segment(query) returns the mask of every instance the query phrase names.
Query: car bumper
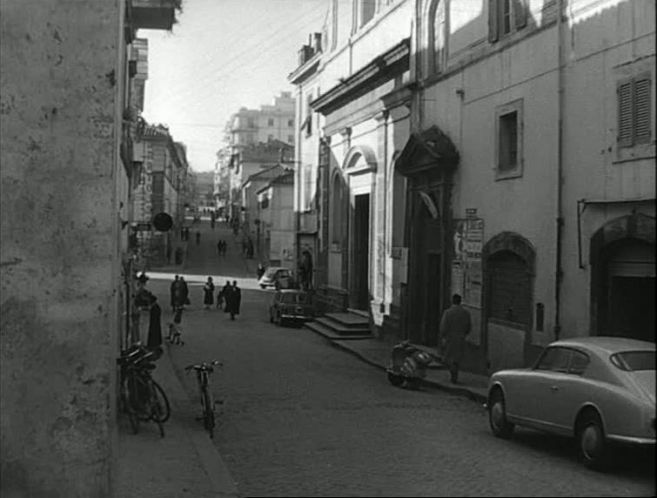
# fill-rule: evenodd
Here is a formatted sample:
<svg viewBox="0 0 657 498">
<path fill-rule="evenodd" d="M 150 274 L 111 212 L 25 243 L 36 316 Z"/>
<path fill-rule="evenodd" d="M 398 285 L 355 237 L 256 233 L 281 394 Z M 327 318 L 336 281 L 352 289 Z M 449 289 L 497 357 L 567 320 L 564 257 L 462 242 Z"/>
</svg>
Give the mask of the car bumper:
<svg viewBox="0 0 657 498">
<path fill-rule="evenodd" d="M 282 319 L 290 320 L 307 321 L 311 321 L 315 318 L 303 315 L 289 314 L 284 313 L 280 315 Z"/>
</svg>

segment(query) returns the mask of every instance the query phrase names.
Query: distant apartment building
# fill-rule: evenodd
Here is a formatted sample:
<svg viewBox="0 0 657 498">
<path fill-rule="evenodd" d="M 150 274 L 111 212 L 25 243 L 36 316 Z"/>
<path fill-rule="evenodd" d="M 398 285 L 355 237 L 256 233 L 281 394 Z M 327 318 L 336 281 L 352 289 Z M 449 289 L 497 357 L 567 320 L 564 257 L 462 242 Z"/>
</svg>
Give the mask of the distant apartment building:
<svg viewBox="0 0 657 498">
<path fill-rule="evenodd" d="M 226 146 L 217 153 L 217 161 L 215 167 L 215 197 L 218 203 L 221 197 L 227 194 L 227 198 L 222 200 L 230 216 L 238 216 L 235 206 L 239 204 L 239 191 L 242 179 L 246 178 L 256 170 L 244 172 L 238 165 L 250 163 L 253 155 L 262 154 L 258 149 L 279 150 L 291 150 L 295 140 L 295 99 L 290 92 L 281 92 L 279 96 L 275 97 L 273 103 L 268 105 L 263 105 L 258 109 L 249 109 L 242 107 L 239 111 L 232 115 L 226 127 Z M 249 148 L 248 158 L 241 158 L 241 152 Z M 280 158 L 280 152 L 278 157 L 267 159 L 270 164 L 277 162 Z M 218 185 L 228 180 L 229 187 L 223 189 Z M 293 161 L 291 155 L 288 160 Z"/>
<path fill-rule="evenodd" d="M 262 262 L 271 266 L 284 266 L 296 272 L 297 266 L 294 257 L 294 246 L 296 235 L 296 226 L 293 208 L 294 202 L 294 171 L 288 170 L 275 177 L 255 192 L 257 196 L 257 212 L 258 219 L 256 239 L 258 243 L 258 253 Z"/>
<path fill-rule="evenodd" d="M 233 153 L 246 146 L 258 143 L 265 143 L 271 140 L 278 140 L 292 145 L 294 140 L 295 99 L 289 92 L 283 92 L 275 98 L 273 104 L 263 105 L 258 109 L 248 109 L 244 106 L 236 113 L 231 116 L 229 129 L 230 137 L 230 143 Z"/>
</svg>

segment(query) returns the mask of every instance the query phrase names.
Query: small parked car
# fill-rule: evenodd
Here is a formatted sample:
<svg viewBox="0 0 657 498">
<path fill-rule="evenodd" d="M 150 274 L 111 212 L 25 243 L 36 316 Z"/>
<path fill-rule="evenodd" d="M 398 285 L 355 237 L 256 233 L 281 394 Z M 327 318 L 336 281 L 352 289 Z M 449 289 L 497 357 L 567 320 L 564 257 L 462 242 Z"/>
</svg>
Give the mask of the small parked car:
<svg viewBox="0 0 657 498">
<path fill-rule="evenodd" d="M 269 287 L 273 287 L 277 289 L 282 288 L 288 288 L 293 287 L 293 277 L 290 269 L 283 267 L 278 267 L 268 267 L 258 282 L 259 286 L 263 289 Z"/>
<path fill-rule="evenodd" d="M 314 309 L 311 300 L 310 295 L 304 291 L 296 289 L 279 289 L 274 294 L 269 309 L 269 314 L 270 322 L 281 325 L 285 322 L 289 322 L 302 323 L 306 321 L 310 321 L 314 319 Z"/>
<path fill-rule="evenodd" d="M 510 438 L 515 424 L 576 439 L 579 457 L 586 466 L 597 469 L 607 468 L 611 462 L 611 444 L 635 445 L 654 449 L 656 437 L 655 343 L 625 338 L 596 336 L 559 340 L 548 345 L 531 368 L 502 370 L 493 374 L 489 381 L 487 406 L 490 427 L 495 437 Z"/>
</svg>

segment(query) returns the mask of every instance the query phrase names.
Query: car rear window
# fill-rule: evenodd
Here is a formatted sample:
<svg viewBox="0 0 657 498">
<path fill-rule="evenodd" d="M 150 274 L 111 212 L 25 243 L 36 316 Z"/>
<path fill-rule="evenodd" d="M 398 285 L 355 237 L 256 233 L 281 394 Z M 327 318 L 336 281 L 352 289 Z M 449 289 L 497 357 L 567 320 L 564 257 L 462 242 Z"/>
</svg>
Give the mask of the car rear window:
<svg viewBox="0 0 657 498">
<path fill-rule="evenodd" d="M 293 304 L 297 303 L 297 298 L 298 300 L 299 295 L 295 293 L 283 293 L 282 296 L 281 301 L 286 304 Z"/>
<path fill-rule="evenodd" d="M 655 351 L 630 351 L 628 352 L 616 353 L 610 356 L 611 363 L 621 370 L 630 371 L 655 370 Z"/>
</svg>

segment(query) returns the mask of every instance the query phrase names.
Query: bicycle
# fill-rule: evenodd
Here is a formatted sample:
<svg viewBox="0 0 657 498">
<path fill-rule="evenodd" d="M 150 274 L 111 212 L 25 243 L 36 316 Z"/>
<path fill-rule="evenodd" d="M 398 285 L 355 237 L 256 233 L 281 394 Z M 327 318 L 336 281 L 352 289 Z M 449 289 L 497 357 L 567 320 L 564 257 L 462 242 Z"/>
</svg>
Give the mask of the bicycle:
<svg viewBox="0 0 657 498">
<path fill-rule="evenodd" d="M 200 364 L 190 365 L 184 368 L 188 372 L 193 369 L 196 371 L 197 381 L 201 397 L 202 412 L 202 416 L 195 419 L 199 420 L 203 420 L 204 428 L 209 432 L 210 438 L 214 438 L 215 416 L 215 404 L 223 405 L 223 400 L 214 401 L 210 387 L 210 380 L 209 376 L 214 370 L 214 366 L 223 367 L 222 363 L 216 360 L 214 360 L 208 363 L 204 362 Z"/>
<path fill-rule="evenodd" d="M 153 362 L 157 359 L 156 352 L 150 351 L 139 343 L 126 350 L 121 351 L 121 356 L 116 360 L 120 367 L 120 408 L 127 413 L 133 433 L 137 434 L 139 430 L 139 422 L 152 420 L 158 425 L 160 436 L 164 438 L 164 429 L 162 424 L 170 418 L 170 405 L 167 397 L 161 386 L 152 377 L 150 372 L 157 367 Z"/>
</svg>

